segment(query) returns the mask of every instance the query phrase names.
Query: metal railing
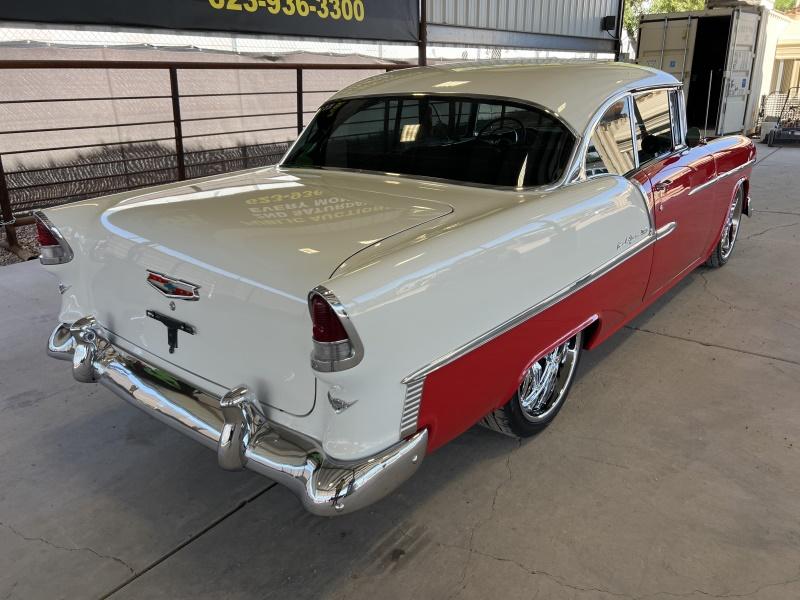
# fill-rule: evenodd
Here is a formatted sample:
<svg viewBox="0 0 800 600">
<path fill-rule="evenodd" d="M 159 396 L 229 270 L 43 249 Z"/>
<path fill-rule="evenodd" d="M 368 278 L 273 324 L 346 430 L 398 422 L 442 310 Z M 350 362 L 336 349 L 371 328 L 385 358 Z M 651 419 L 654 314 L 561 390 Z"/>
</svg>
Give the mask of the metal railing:
<svg viewBox="0 0 800 600">
<path fill-rule="evenodd" d="M 55 134 L 70 135 L 123 129 L 128 132 L 149 128 L 168 127 L 169 134 L 152 137 L 132 135 L 123 141 L 96 141 L 15 148 L 4 143 L 0 158 L 0 225 L 5 225 L 7 246 L 19 250 L 15 227 L 32 222 L 31 211 L 72 201 L 211 174 L 273 164 L 281 157 L 293 137 L 302 131 L 307 116 L 316 111 L 308 109 L 304 96 L 336 93 L 337 89 L 304 89 L 307 71 L 389 71 L 410 65 L 317 63 L 309 64 L 243 62 L 76 61 L 0 61 L 0 74 L 12 69 L 46 74 L 50 70 L 122 70 L 167 72 L 169 88 L 160 93 L 127 94 L 88 97 L 66 96 L 0 99 L 0 108 L 22 105 L 74 106 L 78 103 L 117 102 L 169 102 L 168 117 L 109 123 L 86 122 L 74 125 L 66 122 L 49 127 L 28 127 L 8 130 L 0 125 L 0 139 L 15 135 L 44 136 Z M 294 86 L 286 89 L 181 93 L 180 73 L 194 70 L 225 71 L 295 71 Z M 265 99 L 265 109 L 239 114 L 222 114 L 187 117 L 181 113 L 187 99 L 248 97 Z M 287 140 L 241 143 L 233 145 L 187 150 L 186 144 L 220 137 L 268 134 L 285 131 Z M 256 119 L 278 120 L 293 116 L 292 124 L 269 123 L 265 127 L 234 128 L 221 127 L 220 131 L 187 133 L 185 127 L 194 124 Z M 3 159 L 51 155 L 55 153 L 73 153 L 63 164 L 7 169 Z M 293 110 L 269 111 L 269 98 L 279 96 L 285 105 L 288 98 L 294 97 Z M 78 156 L 81 151 L 92 153 L 88 156 Z"/>
</svg>

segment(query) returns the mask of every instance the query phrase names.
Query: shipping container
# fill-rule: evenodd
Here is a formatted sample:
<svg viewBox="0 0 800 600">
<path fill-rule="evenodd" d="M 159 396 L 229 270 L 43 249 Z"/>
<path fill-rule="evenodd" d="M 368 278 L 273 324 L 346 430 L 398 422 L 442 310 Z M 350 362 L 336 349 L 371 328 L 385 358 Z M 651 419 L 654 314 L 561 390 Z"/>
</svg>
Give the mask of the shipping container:
<svg viewBox="0 0 800 600">
<path fill-rule="evenodd" d="M 640 23 L 637 54 L 637 63 L 666 71 L 683 82 L 687 109 L 687 120 L 690 127 L 697 127 L 710 137 L 734 133 L 753 134 L 761 96 L 769 92 L 778 38 L 790 20 L 768 7 L 751 2 L 709 2 L 710 7 L 701 11 L 643 15 Z"/>
</svg>

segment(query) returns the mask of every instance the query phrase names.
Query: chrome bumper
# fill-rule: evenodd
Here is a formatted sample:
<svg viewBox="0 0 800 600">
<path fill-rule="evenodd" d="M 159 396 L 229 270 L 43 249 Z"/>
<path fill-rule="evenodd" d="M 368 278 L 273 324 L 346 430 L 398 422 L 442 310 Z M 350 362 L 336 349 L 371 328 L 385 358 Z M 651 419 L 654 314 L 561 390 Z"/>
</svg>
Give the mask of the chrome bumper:
<svg viewBox="0 0 800 600">
<path fill-rule="evenodd" d="M 51 334 L 48 344 L 48 355 L 58 359 L 72 361 L 73 376 L 80 382 L 99 382 L 125 400 L 163 422 L 216 451 L 220 467 L 230 470 L 250 469 L 287 487 L 299 497 L 306 509 L 317 515 L 330 516 L 355 511 L 380 499 L 413 474 L 420 465 L 427 448 L 427 430 L 422 431 L 380 453 L 356 464 L 344 466 L 328 464 L 319 452 L 290 440 L 263 416 L 252 393 L 245 387 L 234 388 L 220 398 L 194 388 L 171 375 L 147 364 L 112 345 L 94 319 L 89 316 L 71 325 L 60 324 Z"/>
</svg>

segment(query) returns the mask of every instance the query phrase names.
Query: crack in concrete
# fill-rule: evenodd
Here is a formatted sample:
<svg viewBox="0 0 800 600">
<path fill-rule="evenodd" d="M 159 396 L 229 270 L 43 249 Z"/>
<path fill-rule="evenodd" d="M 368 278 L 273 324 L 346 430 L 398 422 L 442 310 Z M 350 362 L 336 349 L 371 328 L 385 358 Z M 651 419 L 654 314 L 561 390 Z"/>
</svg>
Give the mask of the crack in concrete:
<svg viewBox="0 0 800 600">
<path fill-rule="evenodd" d="M 630 470 L 630 467 L 622 464 L 603 460 L 587 456 L 579 455 L 574 455 L 574 457 L 580 459 L 592 462 L 609 466 L 620 469 L 626 470 Z"/>
<path fill-rule="evenodd" d="M 709 282 L 705 274 L 701 272 L 698 272 L 699 277 L 703 280 L 703 288 L 705 292 L 713 298 L 720 303 L 728 306 L 733 309 L 740 309 L 740 307 L 722 298 L 712 291 L 709 287 Z M 741 309 L 742 310 L 750 310 L 748 309 Z"/>
<path fill-rule="evenodd" d="M 573 584 L 567 581 L 563 577 L 538 569 L 532 569 L 513 559 L 495 555 L 477 550 L 449 544 L 439 543 L 439 546 L 464 551 L 468 553 L 468 563 L 470 555 L 476 555 L 496 561 L 508 563 L 513 565 L 530 575 L 537 576 L 541 576 L 551 580 L 560 586 L 572 590 L 584 592 L 597 592 L 606 594 L 614 597 L 627 598 L 633 600 L 632 596 L 597 587 L 586 587 Z M 463 586 L 458 591 L 462 591 L 467 586 Z"/>
<path fill-rule="evenodd" d="M 277 485 L 277 483 L 271 482 L 265 487 L 251 496 L 238 503 L 235 507 L 216 519 L 196 533 L 191 535 L 186 539 L 171 550 L 156 559 L 138 572 L 133 572 L 133 574 L 120 584 L 101 596 L 101 600 L 105 600 L 127 586 L 140 577 L 144 575 L 157 566 L 168 560 L 184 548 L 196 541 L 204 535 L 215 528 L 227 519 Z"/>
<path fill-rule="evenodd" d="M 504 464 L 507 472 L 507 478 L 499 482 L 494 492 L 490 508 L 489 514 L 485 517 L 477 522 L 471 527 L 466 551 L 468 552 L 466 560 L 458 583 L 454 592 L 448 596 L 448 600 L 452 600 L 467 587 L 466 580 L 469 569 L 472 553 L 481 554 L 474 549 L 474 540 L 476 531 L 491 520 L 494 516 L 496 508 L 496 503 L 500 492 L 504 485 L 510 482 L 512 478 L 512 474 L 510 462 L 514 453 L 521 448 L 523 442 L 522 438 L 518 438 L 517 443 L 517 449 L 508 453 Z M 448 546 L 454 548 L 465 549 L 459 546 Z M 447 545 L 439 543 L 438 545 L 447 547 Z"/>
<path fill-rule="evenodd" d="M 779 151 L 782 148 L 777 148 L 773 150 L 768 154 L 756 160 L 753 167 L 754 168 L 767 159 Z"/>
<path fill-rule="evenodd" d="M 634 331 L 646 333 L 670 338 L 700 345 L 706 347 L 726 350 L 766 359 L 778 361 L 796 366 L 800 366 L 800 361 L 798 361 L 773 355 L 749 351 L 722 345 L 715 344 L 704 342 L 694 339 L 655 331 L 625 324 L 624 328 Z"/>
<path fill-rule="evenodd" d="M 800 221 L 792 223 L 777 225 L 768 228 L 762 231 L 746 236 L 744 239 L 749 240 L 758 237 L 762 236 L 765 234 L 778 229 L 788 228 L 800 225 Z"/>
<path fill-rule="evenodd" d="M 4 522 L 0 522 L 0 526 L 10 531 L 18 537 L 26 541 L 33 542 L 39 542 L 56 549 L 71 552 L 77 551 L 82 552 L 88 552 L 102 559 L 111 560 L 123 566 L 133 574 L 136 571 L 127 562 L 115 556 L 100 553 L 89 547 L 63 546 L 52 542 L 44 538 L 27 536 L 12 526 Z"/>
<path fill-rule="evenodd" d="M 780 211 L 764 209 L 760 209 L 753 211 L 756 213 L 763 213 L 776 214 L 796 216 L 800 216 L 800 213 L 784 211 Z"/>
<path fill-rule="evenodd" d="M 18 587 L 19 582 L 15 581 L 12 585 L 8 592 L 4 595 L 3 600 L 10 600 L 14 594 L 14 590 Z"/>
<path fill-rule="evenodd" d="M 631 600 L 646 600 L 658 597 L 686 598 L 696 595 L 719 599 L 732 598 L 745 598 L 753 596 L 766 589 L 785 586 L 800 582 L 800 571 L 789 579 L 776 582 L 765 583 L 751 591 L 740 593 L 735 592 L 727 593 L 715 593 L 697 588 L 687 592 L 656 591 L 640 595 L 635 595 L 600 587 L 580 585 L 572 583 L 562 576 L 557 575 L 544 570 L 531 568 L 514 559 L 495 555 L 468 548 L 440 543 L 440 547 L 447 547 L 468 552 L 468 557 L 474 554 L 492 560 L 511 564 L 528 574 L 534 576 L 542 576 L 565 588 L 581 592 L 592 592 L 605 594 L 609 596 Z M 463 587 L 458 591 L 463 591 Z"/>
<path fill-rule="evenodd" d="M 800 572 L 788 580 L 764 584 L 749 592 L 741 593 L 727 593 L 719 594 L 713 593 L 700 589 L 695 589 L 689 592 L 680 593 L 676 593 L 664 591 L 655 592 L 647 595 L 633 598 L 633 600 L 644 600 L 658 596 L 663 596 L 679 598 L 684 598 L 698 594 L 706 597 L 722 599 L 727 598 L 744 598 L 756 595 L 763 590 L 775 587 L 781 587 L 800 582 Z"/>
</svg>

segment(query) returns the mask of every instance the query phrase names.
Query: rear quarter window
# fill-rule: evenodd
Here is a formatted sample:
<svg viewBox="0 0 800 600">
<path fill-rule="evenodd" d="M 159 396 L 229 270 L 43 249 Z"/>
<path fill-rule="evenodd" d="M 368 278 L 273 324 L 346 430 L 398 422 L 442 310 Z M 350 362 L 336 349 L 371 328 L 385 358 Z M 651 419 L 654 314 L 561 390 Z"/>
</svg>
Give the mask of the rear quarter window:
<svg viewBox="0 0 800 600">
<path fill-rule="evenodd" d="M 586 177 L 592 177 L 605 174 L 624 175 L 635 168 L 635 161 L 633 151 L 633 140 L 629 106 L 627 98 L 623 98 L 613 103 L 604 113 L 593 130 L 587 150 L 585 165 Z"/>
<path fill-rule="evenodd" d="M 670 106 L 669 90 L 654 90 L 647 92 L 641 93 L 634 96 L 634 110 L 637 138 L 637 152 L 640 165 L 670 153 L 674 147 L 673 133 Z"/>
</svg>

